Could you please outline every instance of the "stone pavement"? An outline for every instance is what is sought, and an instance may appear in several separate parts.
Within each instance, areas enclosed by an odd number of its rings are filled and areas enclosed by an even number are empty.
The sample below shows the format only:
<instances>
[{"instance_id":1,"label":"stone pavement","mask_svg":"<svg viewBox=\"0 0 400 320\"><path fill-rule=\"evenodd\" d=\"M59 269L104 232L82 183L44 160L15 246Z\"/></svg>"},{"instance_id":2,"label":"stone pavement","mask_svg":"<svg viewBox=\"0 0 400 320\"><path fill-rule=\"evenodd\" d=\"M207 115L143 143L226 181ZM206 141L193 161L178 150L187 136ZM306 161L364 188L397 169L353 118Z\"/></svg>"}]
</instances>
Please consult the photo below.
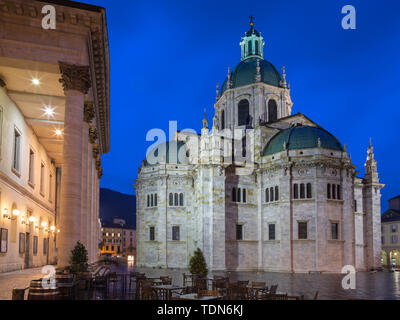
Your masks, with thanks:
<instances>
[{"instance_id":1,"label":"stone pavement","mask_svg":"<svg viewBox=\"0 0 400 320\"><path fill-rule=\"evenodd\" d=\"M25 288L29 286L31 280L38 279L44 276L41 272L42 267L38 268L34 268L26 269L4 273L0 273L0 300L10 300L12 297L12 289L19 288Z\"/></svg>"}]
</instances>

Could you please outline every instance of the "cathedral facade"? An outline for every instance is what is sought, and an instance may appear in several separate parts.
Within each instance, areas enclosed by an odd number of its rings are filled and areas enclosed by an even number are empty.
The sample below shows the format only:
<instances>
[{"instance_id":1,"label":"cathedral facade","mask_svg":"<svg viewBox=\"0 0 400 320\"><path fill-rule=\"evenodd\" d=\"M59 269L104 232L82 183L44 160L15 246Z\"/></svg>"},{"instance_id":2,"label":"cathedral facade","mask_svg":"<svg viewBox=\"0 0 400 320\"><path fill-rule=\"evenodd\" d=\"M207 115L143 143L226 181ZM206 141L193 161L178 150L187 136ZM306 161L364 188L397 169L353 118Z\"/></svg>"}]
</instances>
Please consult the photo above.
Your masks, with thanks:
<instances>
[{"instance_id":1,"label":"cathedral facade","mask_svg":"<svg viewBox=\"0 0 400 320\"><path fill-rule=\"evenodd\" d=\"M217 86L215 111L211 131L205 116L201 134L190 132L176 132L173 141L162 143L151 149L142 163L135 185L137 197L137 266L142 267L187 268L191 256L197 247L202 250L210 270L298 272L340 272L344 265L353 265L357 271L381 268L380 190L384 185L380 183L371 142L368 148L365 165L366 173L363 178L359 178L346 147L336 137L301 113L290 114L293 106L284 68L282 74L263 57L264 40L251 21L250 28L241 41L241 61L227 76L221 87Z\"/></svg>"}]
</instances>

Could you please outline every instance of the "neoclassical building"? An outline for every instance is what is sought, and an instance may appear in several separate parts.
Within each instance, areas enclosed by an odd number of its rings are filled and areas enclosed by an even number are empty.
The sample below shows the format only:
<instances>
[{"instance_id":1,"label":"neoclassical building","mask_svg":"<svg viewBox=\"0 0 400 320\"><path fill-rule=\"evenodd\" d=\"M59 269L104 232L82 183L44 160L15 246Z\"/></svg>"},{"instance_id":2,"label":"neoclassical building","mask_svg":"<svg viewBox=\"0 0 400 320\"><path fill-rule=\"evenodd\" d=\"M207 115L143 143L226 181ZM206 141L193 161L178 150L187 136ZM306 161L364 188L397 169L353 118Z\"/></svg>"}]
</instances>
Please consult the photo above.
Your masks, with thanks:
<instances>
[{"instance_id":1,"label":"neoclassical building","mask_svg":"<svg viewBox=\"0 0 400 320\"><path fill-rule=\"evenodd\" d=\"M381 222L382 224L381 228L382 236L382 264L388 267L394 266L398 268L400 265L400 243L399 239L400 231L399 227L400 225L400 195L397 196L389 200L389 208L386 212L382 214Z\"/></svg>"},{"instance_id":2,"label":"neoclassical building","mask_svg":"<svg viewBox=\"0 0 400 320\"><path fill-rule=\"evenodd\" d=\"M72 248L79 239L88 249L90 262L98 258L100 229L98 214L99 181L102 174L101 155L109 151L109 55L105 12L103 8L69 1L50 1L14 0L0 2L0 237L1 241L0 260L0 272L57 263L61 266L68 265ZM55 29L45 29L41 21L49 13L48 5L53 7L56 20Z\"/></svg>"},{"instance_id":3,"label":"neoclassical building","mask_svg":"<svg viewBox=\"0 0 400 320\"><path fill-rule=\"evenodd\" d=\"M264 40L251 21L249 30L241 39L241 60L233 70L228 69L228 74L221 87L217 86L215 110L211 131L205 116L201 133L177 132L173 140L154 146L143 161L135 184L137 197L137 266L187 269L190 257L197 247L203 251L210 270L259 270L283 272L340 272L343 266L352 265L358 270L376 269L381 267L380 189L384 186L379 182L376 162L371 142L367 150L366 173L363 178L359 178L346 147L335 136L301 113L292 114L292 102L284 68L282 74L264 58Z\"/></svg>"}]
</instances>

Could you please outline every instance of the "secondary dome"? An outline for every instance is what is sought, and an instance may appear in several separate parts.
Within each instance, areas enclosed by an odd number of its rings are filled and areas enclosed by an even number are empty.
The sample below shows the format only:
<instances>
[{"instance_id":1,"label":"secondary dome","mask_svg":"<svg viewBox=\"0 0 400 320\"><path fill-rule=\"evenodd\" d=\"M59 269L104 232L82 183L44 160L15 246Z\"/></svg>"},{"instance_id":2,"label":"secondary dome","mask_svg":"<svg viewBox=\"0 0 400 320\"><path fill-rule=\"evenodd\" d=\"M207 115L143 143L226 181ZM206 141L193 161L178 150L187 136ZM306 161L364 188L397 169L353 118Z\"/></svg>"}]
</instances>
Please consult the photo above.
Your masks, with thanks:
<instances>
[{"instance_id":1,"label":"secondary dome","mask_svg":"<svg viewBox=\"0 0 400 320\"><path fill-rule=\"evenodd\" d=\"M265 156L280 152L284 150L284 142L286 145L286 149L292 150L293 149L317 148L319 143L321 148L330 149L332 150L343 151L343 148L338 139L324 129L308 126L297 126L283 130L275 135L268 143L264 149L263 154Z\"/></svg>"},{"instance_id":2,"label":"secondary dome","mask_svg":"<svg viewBox=\"0 0 400 320\"><path fill-rule=\"evenodd\" d=\"M276 86L280 86L281 80L281 76L277 69L269 62L264 59L261 59L257 57L253 57L241 61L235 68L231 74L231 80L232 88L248 85L254 83L257 70L257 59L261 60L260 61L260 66L261 82L271 85ZM226 78L222 86L221 91L221 96L227 88L228 79Z\"/></svg>"},{"instance_id":3,"label":"secondary dome","mask_svg":"<svg viewBox=\"0 0 400 320\"><path fill-rule=\"evenodd\" d=\"M162 143L156 146L148 153L144 162L145 166L157 165L162 162L170 164L188 164L188 159L187 150L184 142L180 141L171 141Z\"/></svg>"}]
</instances>

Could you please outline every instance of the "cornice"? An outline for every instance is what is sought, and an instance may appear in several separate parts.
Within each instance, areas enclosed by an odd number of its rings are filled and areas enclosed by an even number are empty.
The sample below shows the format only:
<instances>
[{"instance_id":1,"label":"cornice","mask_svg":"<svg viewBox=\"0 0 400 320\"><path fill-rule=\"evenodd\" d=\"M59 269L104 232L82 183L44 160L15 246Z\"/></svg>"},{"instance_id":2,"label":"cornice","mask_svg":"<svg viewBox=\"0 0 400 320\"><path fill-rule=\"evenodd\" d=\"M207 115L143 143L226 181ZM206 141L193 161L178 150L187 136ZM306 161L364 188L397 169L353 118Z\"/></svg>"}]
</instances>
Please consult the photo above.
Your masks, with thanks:
<instances>
[{"instance_id":1,"label":"cornice","mask_svg":"<svg viewBox=\"0 0 400 320\"><path fill-rule=\"evenodd\" d=\"M0 180L4 181L7 184L12 188L24 196L27 196L39 206L46 210L50 213L54 215L55 214L55 210L38 198L26 189L17 183L5 174L4 173L0 171Z\"/></svg>"},{"instance_id":2,"label":"cornice","mask_svg":"<svg viewBox=\"0 0 400 320\"><path fill-rule=\"evenodd\" d=\"M105 153L109 152L110 146L110 64L108 34L105 9L101 7L83 4L70 1L56 0L44 1L38 0L34 1L30 0L0 0L0 17L5 20L11 20L13 23L26 24L36 28L41 28L41 21L44 15L40 12L45 4L53 5L56 9L56 17L57 29L67 33L77 33L88 37L88 48L90 67L90 72L96 112L96 124L100 131L99 138L100 149L101 153Z\"/></svg>"}]
</instances>

